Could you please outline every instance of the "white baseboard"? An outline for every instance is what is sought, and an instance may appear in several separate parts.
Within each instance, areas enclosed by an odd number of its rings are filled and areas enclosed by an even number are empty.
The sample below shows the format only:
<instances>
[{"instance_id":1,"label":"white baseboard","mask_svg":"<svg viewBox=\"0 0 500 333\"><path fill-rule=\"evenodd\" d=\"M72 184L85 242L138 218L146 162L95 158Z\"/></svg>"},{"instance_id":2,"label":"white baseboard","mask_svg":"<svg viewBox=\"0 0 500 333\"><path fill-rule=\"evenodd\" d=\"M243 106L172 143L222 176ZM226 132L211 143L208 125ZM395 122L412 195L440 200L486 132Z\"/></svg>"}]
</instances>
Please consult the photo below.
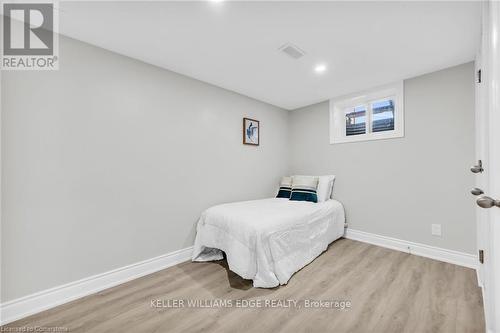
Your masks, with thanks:
<instances>
[{"instance_id":1,"label":"white baseboard","mask_svg":"<svg viewBox=\"0 0 500 333\"><path fill-rule=\"evenodd\" d=\"M394 238L374 234L348 228L346 231L345 238L359 241L383 247L408 253L441 261L475 269L477 268L477 258L475 255L441 248Z\"/></svg>"},{"instance_id":2,"label":"white baseboard","mask_svg":"<svg viewBox=\"0 0 500 333\"><path fill-rule=\"evenodd\" d=\"M39 292L17 299L0 304L0 326L71 301L103 290L161 270L175 265L188 260L191 258L193 247L189 247L150 259L76 281Z\"/></svg>"}]
</instances>

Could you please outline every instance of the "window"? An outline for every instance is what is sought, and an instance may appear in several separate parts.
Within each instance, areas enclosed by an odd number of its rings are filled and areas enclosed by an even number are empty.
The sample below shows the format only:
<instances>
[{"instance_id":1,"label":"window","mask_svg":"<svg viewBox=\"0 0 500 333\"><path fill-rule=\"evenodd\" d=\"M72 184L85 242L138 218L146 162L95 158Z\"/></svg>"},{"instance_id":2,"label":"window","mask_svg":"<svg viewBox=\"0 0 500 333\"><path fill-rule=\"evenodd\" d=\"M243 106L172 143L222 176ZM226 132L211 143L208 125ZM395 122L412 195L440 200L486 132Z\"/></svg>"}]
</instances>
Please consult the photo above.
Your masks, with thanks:
<instances>
[{"instance_id":1,"label":"window","mask_svg":"<svg viewBox=\"0 0 500 333\"><path fill-rule=\"evenodd\" d=\"M404 131L403 82L389 85L347 96L340 98L330 100L330 144L403 137Z\"/></svg>"},{"instance_id":2,"label":"window","mask_svg":"<svg viewBox=\"0 0 500 333\"><path fill-rule=\"evenodd\" d=\"M366 107L363 105L352 108L348 108L346 111L346 136L357 135L366 133Z\"/></svg>"}]
</instances>

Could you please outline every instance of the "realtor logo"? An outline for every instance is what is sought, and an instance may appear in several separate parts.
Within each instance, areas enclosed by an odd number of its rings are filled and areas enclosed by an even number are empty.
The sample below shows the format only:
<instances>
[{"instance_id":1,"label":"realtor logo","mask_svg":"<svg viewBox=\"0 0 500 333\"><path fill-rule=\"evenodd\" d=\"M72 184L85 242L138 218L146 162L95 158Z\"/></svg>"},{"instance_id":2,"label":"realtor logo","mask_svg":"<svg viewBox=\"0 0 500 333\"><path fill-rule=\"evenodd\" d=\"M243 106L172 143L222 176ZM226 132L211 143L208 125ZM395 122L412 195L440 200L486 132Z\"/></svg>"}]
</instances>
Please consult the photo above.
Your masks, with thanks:
<instances>
[{"instance_id":1,"label":"realtor logo","mask_svg":"<svg viewBox=\"0 0 500 333\"><path fill-rule=\"evenodd\" d=\"M3 36L1 70L53 70L58 69L58 53L57 15L55 15L53 2L33 3L3 3L2 7L3 13Z\"/></svg>"}]
</instances>

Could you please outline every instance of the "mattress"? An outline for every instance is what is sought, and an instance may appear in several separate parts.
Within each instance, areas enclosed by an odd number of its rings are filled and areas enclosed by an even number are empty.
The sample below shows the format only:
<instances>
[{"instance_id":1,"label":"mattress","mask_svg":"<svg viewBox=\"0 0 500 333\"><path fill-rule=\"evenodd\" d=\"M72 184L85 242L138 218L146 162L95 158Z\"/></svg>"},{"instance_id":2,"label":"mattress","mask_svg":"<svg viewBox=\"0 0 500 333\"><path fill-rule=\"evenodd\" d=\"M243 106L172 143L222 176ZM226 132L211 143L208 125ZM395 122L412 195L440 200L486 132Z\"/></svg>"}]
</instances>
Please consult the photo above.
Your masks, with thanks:
<instances>
[{"instance_id":1,"label":"mattress","mask_svg":"<svg viewBox=\"0 0 500 333\"><path fill-rule=\"evenodd\" d=\"M226 254L229 269L243 278L253 280L253 287L270 288L287 283L293 274L309 263L326 250L330 243L343 236L345 219L344 208L340 202L333 200L317 203L291 200L280 198L266 199L240 202L218 205L210 208L203 212L197 224L197 232L192 261L208 261L224 259L222 251Z\"/></svg>"}]
</instances>

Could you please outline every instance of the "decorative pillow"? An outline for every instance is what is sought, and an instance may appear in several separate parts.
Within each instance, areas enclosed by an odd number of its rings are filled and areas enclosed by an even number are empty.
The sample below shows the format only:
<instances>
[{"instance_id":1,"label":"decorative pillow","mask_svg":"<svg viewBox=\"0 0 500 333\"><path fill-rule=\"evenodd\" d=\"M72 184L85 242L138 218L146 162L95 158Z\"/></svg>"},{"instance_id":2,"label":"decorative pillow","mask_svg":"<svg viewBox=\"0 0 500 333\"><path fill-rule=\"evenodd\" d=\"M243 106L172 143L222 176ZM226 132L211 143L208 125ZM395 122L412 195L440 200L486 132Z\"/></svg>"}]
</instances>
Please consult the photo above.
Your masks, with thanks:
<instances>
[{"instance_id":1,"label":"decorative pillow","mask_svg":"<svg viewBox=\"0 0 500 333\"><path fill-rule=\"evenodd\" d=\"M317 193L318 181L319 181L318 177L306 176L294 176L292 179L292 192L289 200L302 201L318 202Z\"/></svg>"},{"instance_id":2,"label":"decorative pillow","mask_svg":"<svg viewBox=\"0 0 500 333\"><path fill-rule=\"evenodd\" d=\"M282 178L280 183L280 187L277 195L276 198L285 198L289 199L291 195L292 185L292 177L286 177L286 176Z\"/></svg>"}]
</instances>

